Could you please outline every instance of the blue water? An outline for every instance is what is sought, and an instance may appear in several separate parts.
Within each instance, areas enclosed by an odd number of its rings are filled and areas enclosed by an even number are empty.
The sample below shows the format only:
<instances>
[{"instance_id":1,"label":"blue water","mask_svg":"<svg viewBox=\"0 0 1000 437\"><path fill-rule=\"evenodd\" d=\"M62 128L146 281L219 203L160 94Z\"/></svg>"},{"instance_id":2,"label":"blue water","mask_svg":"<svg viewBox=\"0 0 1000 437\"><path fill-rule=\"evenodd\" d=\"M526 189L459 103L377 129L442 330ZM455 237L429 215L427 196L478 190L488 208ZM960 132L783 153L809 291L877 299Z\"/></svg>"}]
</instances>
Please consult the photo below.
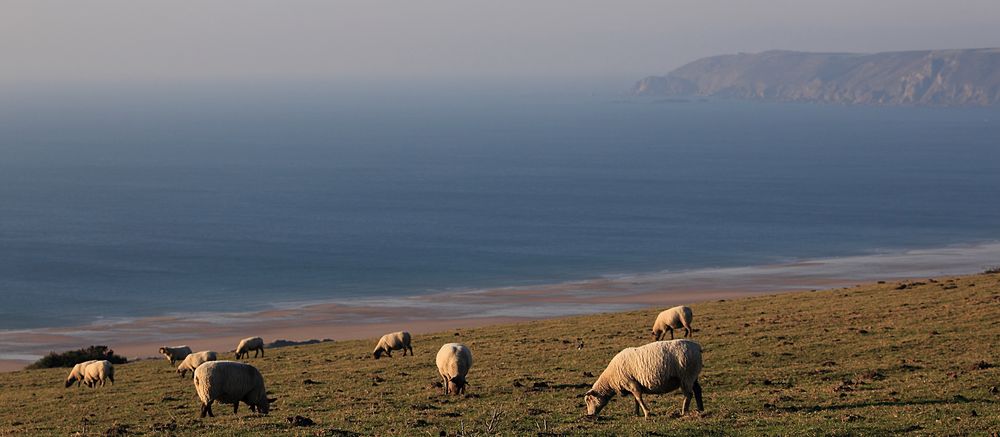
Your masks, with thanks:
<instances>
[{"instance_id":1,"label":"blue water","mask_svg":"<svg viewBox=\"0 0 1000 437\"><path fill-rule=\"evenodd\" d=\"M254 310L289 302L423 293L437 290L547 283L619 273L765 264L798 259L997 240L1000 232L1000 110L887 108L721 102L681 103L616 102L614 96L586 94L382 94L370 98L363 93L324 88L214 91L198 88L138 93L24 94L0 104L0 329L77 325L104 318L147 316L174 312Z\"/></svg>"}]
</instances>

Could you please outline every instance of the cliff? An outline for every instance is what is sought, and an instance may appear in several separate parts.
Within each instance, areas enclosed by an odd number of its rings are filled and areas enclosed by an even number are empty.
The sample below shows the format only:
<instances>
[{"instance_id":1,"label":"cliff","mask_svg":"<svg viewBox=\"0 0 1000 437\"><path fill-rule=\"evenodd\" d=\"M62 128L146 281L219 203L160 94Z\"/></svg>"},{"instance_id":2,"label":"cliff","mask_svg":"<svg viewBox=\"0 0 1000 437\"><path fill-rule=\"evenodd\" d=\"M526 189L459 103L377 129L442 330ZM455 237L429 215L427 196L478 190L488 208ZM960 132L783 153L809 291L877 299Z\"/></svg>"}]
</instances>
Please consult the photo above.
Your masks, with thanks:
<instances>
[{"instance_id":1,"label":"cliff","mask_svg":"<svg viewBox=\"0 0 1000 437\"><path fill-rule=\"evenodd\" d=\"M753 100L888 105L977 106L988 106L1000 103L1000 49L977 49L889 52L872 54L795 52L791 51L769 51L761 53L713 56L689 63L663 76L651 76L638 81L633 88L632 95L665 97L702 96Z\"/></svg>"}]
</instances>

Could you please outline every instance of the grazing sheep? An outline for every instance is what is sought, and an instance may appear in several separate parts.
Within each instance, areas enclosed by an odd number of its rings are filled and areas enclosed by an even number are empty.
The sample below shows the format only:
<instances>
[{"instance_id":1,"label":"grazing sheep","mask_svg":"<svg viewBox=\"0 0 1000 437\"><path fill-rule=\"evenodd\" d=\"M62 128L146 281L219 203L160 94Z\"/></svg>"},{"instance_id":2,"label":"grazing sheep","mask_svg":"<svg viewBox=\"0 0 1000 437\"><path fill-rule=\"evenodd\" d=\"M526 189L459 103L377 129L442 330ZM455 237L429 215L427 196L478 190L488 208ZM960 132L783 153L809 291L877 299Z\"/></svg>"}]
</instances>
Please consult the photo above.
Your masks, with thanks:
<instances>
[{"instance_id":1,"label":"grazing sheep","mask_svg":"<svg viewBox=\"0 0 1000 437\"><path fill-rule=\"evenodd\" d=\"M693 317L693 313L690 307L684 306L678 306L663 311L657 317L653 325L652 332L653 339L657 341L665 340L665 333L669 331L671 339L674 339L674 329L679 329L683 327L685 331L684 337L690 336L691 332L691 324Z\"/></svg>"},{"instance_id":2,"label":"grazing sheep","mask_svg":"<svg viewBox=\"0 0 1000 437\"><path fill-rule=\"evenodd\" d=\"M83 381L85 376L84 374L84 370L87 365L96 361L97 360L91 360L83 362L74 365L65 382L66 389L75 383L79 386Z\"/></svg>"},{"instance_id":3,"label":"grazing sheep","mask_svg":"<svg viewBox=\"0 0 1000 437\"><path fill-rule=\"evenodd\" d=\"M188 371L194 372L197 367L206 362L217 360L217 353L213 351L200 351L200 352L189 354L177 368L177 372L183 377L185 377Z\"/></svg>"},{"instance_id":4,"label":"grazing sheep","mask_svg":"<svg viewBox=\"0 0 1000 437\"><path fill-rule=\"evenodd\" d=\"M682 408L682 414L687 414L692 396L696 399L698 411L703 411L702 392L701 387L697 380L702 368L701 346L692 340L680 339L676 340L655 342L639 347L624 349L614 357L592 387L585 395L588 416L596 416L616 392L622 395L631 394L635 399L635 414L639 415L640 407L644 416L648 419L650 412L642 398L642 394L663 394L680 388L685 397Z\"/></svg>"},{"instance_id":5,"label":"grazing sheep","mask_svg":"<svg viewBox=\"0 0 1000 437\"><path fill-rule=\"evenodd\" d=\"M193 382L199 398L202 404L200 417L214 416L211 407L213 402L230 403L234 405L234 415L238 410L238 406L241 401L247 404L251 411L256 411L265 416L269 411L269 404L277 399L267 399L264 380L258 369L251 365L233 361L211 361L202 364L195 369Z\"/></svg>"},{"instance_id":6,"label":"grazing sheep","mask_svg":"<svg viewBox=\"0 0 1000 437\"><path fill-rule=\"evenodd\" d=\"M106 359L89 363L84 370L85 379L85 383L89 383L91 387L97 386L98 381L103 388L108 380L114 385L114 368L112 363Z\"/></svg>"},{"instance_id":7,"label":"grazing sheep","mask_svg":"<svg viewBox=\"0 0 1000 437\"><path fill-rule=\"evenodd\" d=\"M186 358L192 352L191 348L185 345L170 347L164 346L159 349L159 353L165 356L172 366Z\"/></svg>"},{"instance_id":8,"label":"grazing sheep","mask_svg":"<svg viewBox=\"0 0 1000 437\"><path fill-rule=\"evenodd\" d=\"M249 359L249 351L252 350L255 352L255 359L259 353L262 358L264 354L264 340L260 337L249 337L240 341L236 350L236 359L241 359L244 355Z\"/></svg>"},{"instance_id":9,"label":"grazing sheep","mask_svg":"<svg viewBox=\"0 0 1000 437\"><path fill-rule=\"evenodd\" d=\"M413 350L411 344L411 337L409 333L405 331L401 331L399 332L390 333L381 337L373 353L375 359L379 359L383 352L386 356L391 357L391 351L396 350L403 350L403 356L405 356L408 350L411 356L413 355Z\"/></svg>"},{"instance_id":10,"label":"grazing sheep","mask_svg":"<svg viewBox=\"0 0 1000 437\"><path fill-rule=\"evenodd\" d=\"M471 351L465 345L457 343L450 343L442 346L436 357L436 362L438 370L444 382L443 386L444 394L448 394L452 392L456 394L460 394L464 393L467 383L466 376L473 363ZM454 390L451 389L451 385L454 385Z\"/></svg>"}]
</instances>

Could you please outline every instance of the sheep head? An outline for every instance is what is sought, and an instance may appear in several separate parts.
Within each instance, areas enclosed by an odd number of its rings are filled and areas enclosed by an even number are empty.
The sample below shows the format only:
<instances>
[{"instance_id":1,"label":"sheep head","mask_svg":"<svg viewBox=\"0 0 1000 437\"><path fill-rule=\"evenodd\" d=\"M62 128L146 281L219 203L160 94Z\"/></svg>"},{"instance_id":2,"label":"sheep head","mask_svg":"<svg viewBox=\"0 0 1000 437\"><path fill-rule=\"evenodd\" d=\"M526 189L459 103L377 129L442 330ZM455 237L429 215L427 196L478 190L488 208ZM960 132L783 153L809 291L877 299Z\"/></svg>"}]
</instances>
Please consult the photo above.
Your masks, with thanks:
<instances>
[{"instance_id":1,"label":"sheep head","mask_svg":"<svg viewBox=\"0 0 1000 437\"><path fill-rule=\"evenodd\" d=\"M604 395L594 390L590 390L585 395L585 400L587 407L587 415L596 417L607 404L611 397L611 395Z\"/></svg>"},{"instance_id":2,"label":"sheep head","mask_svg":"<svg viewBox=\"0 0 1000 437\"><path fill-rule=\"evenodd\" d=\"M250 411L258 413L262 415L267 415L269 412L270 404L276 401L278 398L267 398L265 397L264 401L254 405L250 405Z\"/></svg>"},{"instance_id":3,"label":"sheep head","mask_svg":"<svg viewBox=\"0 0 1000 437\"><path fill-rule=\"evenodd\" d=\"M465 388L468 384L464 376L455 376L450 379L452 386L452 392L455 394L461 394L465 392Z\"/></svg>"}]
</instances>

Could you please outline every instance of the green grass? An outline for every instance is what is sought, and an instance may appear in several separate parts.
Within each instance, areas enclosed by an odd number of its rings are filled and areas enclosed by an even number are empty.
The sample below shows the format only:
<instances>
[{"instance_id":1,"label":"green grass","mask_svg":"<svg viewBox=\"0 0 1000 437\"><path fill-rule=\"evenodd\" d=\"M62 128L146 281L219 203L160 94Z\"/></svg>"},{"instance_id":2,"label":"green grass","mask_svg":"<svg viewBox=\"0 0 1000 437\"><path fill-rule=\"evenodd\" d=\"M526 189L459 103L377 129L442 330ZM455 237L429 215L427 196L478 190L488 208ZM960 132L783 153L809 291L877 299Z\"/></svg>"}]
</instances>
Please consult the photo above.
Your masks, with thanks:
<instances>
[{"instance_id":1,"label":"green grass","mask_svg":"<svg viewBox=\"0 0 1000 437\"><path fill-rule=\"evenodd\" d=\"M62 388L67 369L43 369L0 374L0 435L98 435L125 430L130 434L219 435L277 434L334 435L341 431L383 435L470 435L578 434L661 435L775 434L786 435L881 435L908 431L926 435L988 434L1000 430L1000 395L990 388L1000 385L1000 366L1000 353L1000 275L978 275L898 288L896 283L693 304L695 335L705 350L702 378L706 409L703 414L677 417L683 397L678 393L647 396L654 416L648 421L634 416L631 399L614 398L598 421L585 420L582 395L614 354L625 347L644 344L658 309L593 315L414 336L415 357L369 358L376 339L271 349L266 357L248 360L262 371L271 394L279 398L268 417L251 414L244 405L236 416L224 405L215 406L216 418L197 419L198 403L190 379L179 379L165 361L144 361L116 366L117 385L101 389ZM475 356L467 396L441 396L433 357L441 343L463 341ZM298 415L313 419L315 427L293 427L285 418ZM576 347L578 337L586 344L581 351Z\"/></svg>"}]
</instances>

